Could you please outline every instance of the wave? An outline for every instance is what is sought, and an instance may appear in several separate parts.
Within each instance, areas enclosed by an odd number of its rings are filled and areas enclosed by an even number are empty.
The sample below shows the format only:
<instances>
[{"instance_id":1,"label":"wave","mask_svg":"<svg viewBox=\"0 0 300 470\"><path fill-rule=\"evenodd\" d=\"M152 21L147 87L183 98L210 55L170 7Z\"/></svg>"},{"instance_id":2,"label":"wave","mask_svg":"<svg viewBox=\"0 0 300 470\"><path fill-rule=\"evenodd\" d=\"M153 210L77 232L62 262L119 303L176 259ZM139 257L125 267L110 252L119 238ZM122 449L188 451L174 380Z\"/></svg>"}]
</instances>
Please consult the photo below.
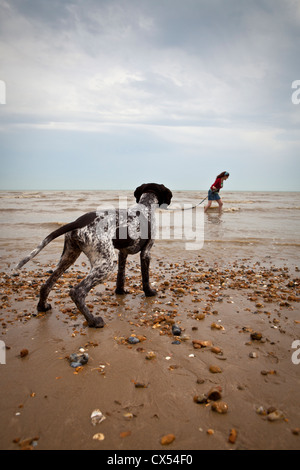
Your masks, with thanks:
<instances>
[{"instance_id":1,"label":"wave","mask_svg":"<svg viewBox=\"0 0 300 470\"><path fill-rule=\"evenodd\" d=\"M226 244L231 245L229 244L248 245L259 245L261 244L271 246L281 246L300 247L300 241L296 240L286 241L282 240L276 241L273 239L265 237L267 238L247 238L243 239L239 238L226 239L209 239L205 238L205 243L222 244Z\"/></svg>"},{"instance_id":2,"label":"wave","mask_svg":"<svg viewBox=\"0 0 300 470\"><path fill-rule=\"evenodd\" d=\"M16 230L17 228L18 227L23 227L39 229L42 228L55 229L62 226L67 224L69 222L61 222L55 221L53 222L45 222L39 223L41 222L33 223L25 223L23 222L15 224Z\"/></svg>"}]
</instances>

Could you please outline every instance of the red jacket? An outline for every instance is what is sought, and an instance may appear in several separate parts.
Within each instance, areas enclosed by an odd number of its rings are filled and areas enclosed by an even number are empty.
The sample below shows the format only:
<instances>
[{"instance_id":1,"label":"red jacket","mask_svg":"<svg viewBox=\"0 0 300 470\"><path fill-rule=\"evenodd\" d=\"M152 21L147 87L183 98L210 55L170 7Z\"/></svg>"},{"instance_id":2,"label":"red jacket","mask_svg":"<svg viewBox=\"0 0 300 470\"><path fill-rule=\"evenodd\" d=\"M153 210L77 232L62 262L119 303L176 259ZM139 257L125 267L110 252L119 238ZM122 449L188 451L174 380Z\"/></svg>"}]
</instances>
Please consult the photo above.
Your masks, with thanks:
<instances>
[{"instance_id":1,"label":"red jacket","mask_svg":"<svg viewBox=\"0 0 300 470\"><path fill-rule=\"evenodd\" d=\"M222 187L223 186L222 183L221 178L217 178L215 182L214 182L210 188L212 191L214 186L217 190L218 192Z\"/></svg>"}]
</instances>

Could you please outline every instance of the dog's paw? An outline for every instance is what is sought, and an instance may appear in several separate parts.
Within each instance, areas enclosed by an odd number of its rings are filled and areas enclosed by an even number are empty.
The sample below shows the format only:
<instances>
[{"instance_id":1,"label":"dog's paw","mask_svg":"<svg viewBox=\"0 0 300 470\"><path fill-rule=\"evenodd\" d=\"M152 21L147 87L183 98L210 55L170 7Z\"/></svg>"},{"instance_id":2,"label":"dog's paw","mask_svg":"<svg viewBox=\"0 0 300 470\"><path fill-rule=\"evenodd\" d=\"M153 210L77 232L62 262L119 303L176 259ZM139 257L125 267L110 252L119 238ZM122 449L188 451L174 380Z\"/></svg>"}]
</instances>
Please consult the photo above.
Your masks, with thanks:
<instances>
[{"instance_id":1,"label":"dog's paw","mask_svg":"<svg viewBox=\"0 0 300 470\"><path fill-rule=\"evenodd\" d=\"M47 303L43 304L40 305L39 303L37 306L37 311L40 312L45 312L51 310L52 308L51 304Z\"/></svg>"},{"instance_id":2,"label":"dog's paw","mask_svg":"<svg viewBox=\"0 0 300 470\"><path fill-rule=\"evenodd\" d=\"M123 295L128 294L128 290L127 292L124 288L118 288L118 286L115 290L115 294L118 295Z\"/></svg>"},{"instance_id":3,"label":"dog's paw","mask_svg":"<svg viewBox=\"0 0 300 470\"><path fill-rule=\"evenodd\" d=\"M105 325L105 323L102 317L93 317L93 319L92 320L88 322L88 326L92 328L103 328Z\"/></svg>"},{"instance_id":4,"label":"dog's paw","mask_svg":"<svg viewBox=\"0 0 300 470\"><path fill-rule=\"evenodd\" d=\"M149 297L157 295L157 291L153 289L149 289L151 288L148 289L144 291L146 297Z\"/></svg>"}]
</instances>

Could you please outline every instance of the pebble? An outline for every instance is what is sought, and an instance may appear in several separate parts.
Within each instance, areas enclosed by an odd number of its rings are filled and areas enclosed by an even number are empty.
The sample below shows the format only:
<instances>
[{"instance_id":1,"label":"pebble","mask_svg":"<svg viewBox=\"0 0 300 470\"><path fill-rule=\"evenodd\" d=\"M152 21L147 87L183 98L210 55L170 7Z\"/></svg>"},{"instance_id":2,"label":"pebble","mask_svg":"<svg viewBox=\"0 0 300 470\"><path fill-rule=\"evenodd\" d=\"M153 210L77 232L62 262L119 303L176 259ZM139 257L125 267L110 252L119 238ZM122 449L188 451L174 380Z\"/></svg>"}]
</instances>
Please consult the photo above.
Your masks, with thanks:
<instances>
[{"instance_id":1,"label":"pebble","mask_svg":"<svg viewBox=\"0 0 300 470\"><path fill-rule=\"evenodd\" d=\"M147 388L147 384L146 384L142 382L135 382L135 388Z\"/></svg>"},{"instance_id":2,"label":"pebble","mask_svg":"<svg viewBox=\"0 0 300 470\"><path fill-rule=\"evenodd\" d=\"M152 351L150 351L146 354L145 358L148 360L151 360L156 358L156 354Z\"/></svg>"},{"instance_id":3,"label":"pebble","mask_svg":"<svg viewBox=\"0 0 300 470\"><path fill-rule=\"evenodd\" d=\"M207 395L205 394L201 394L199 395L195 395L193 398L194 402L198 404L202 404L207 403Z\"/></svg>"},{"instance_id":4,"label":"pebble","mask_svg":"<svg viewBox=\"0 0 300 470\"><path fill-rule=\"evenodd\" d=\"M223 370L219 367L214 365L212 365L209 367L209 371L212 373L221 373L222 371Z\"/></svg>"},{"instance_id":5,"label":"pebble","mask_svg":"<svg viewBox=\"0 0 300 470\"><path fill-rule=\"evenodd\" d=\"M164 436L163 436L160 441L161 445L168 445L172 443L175 439L175 435L173 434L168 434Z\"/></svg>"},{"instance_id":6,"label":"pebble","mask_svg":"<svg viewBox=\"0 0 300 470\"><path fill-rule=\"evenodd\" d=\"M127 342L130 344L136 344L140 342L140 340L135 336L130 336L129 338L128 336Z\"/></svg>"},{"instance_id":7,"label":"pebble","mask_svg":"<svg viewBox=\"0 0 300 470\"><path fill-rule=\"evenodd\" d=\"M228 411L228 405L227 403L222 401L217 401L219 402L214 402L212 405L212 410L220 414L226 414Z\"/></svg>"},{"instance_id":8,"label":"pebble","mask_svg":"<svg viewBox=\"0 0 300 470\"><path fill-rule=\"evenodd\" d=\"M259 332L252 332L250 335L251 339L254 340L260 341L262 338L262 334Z\"/></svg>"},{"instance_id":9,"label":"pebble","mask_svg":"<svg viewBox=\"0 0 300 470\"><path fill-rule=\"evenodd\" d=\"M181 328L175 325L172 325L172 334L175 336L180 336L181 334Z\"/></svg>"},{"instance_id":10,"label":"pebble","mask_svg":"<svg viewBox=\"0 0 300 470\"><path fill-rule=\"evenodd\" d=\"M300 428L294 428L291 430L292 434L296 435L300 435Z\"/></svg>"},{"instance_id":11,"label":"pebble","mask_svg":"<svg viewBox=\"0 0 300 470\"><path fill-rule=\"evenodd\" d=\"M212 347L213 345L213 343L212 342L208 340L204 341L198 340L192 340L193 347L196 349L198 349L208 347Z\"/></svg>"},{"instance_id":12,"label":"pebble","mask_svg":"<svg viewBox=\"0 0 300 470\"><path fill-rule=\"evenodd\" d=\"M258 356L259 355L255 352L250 352L249 355L250 358L257 358Z\"/></svg>"},{"instance_id":13,"label":"pebble","mask_svg":"<svg viewBox=\"0 0 300 470\"><path fill-rule=\"evenodd\" d=\"M230 443L234 444L237 438L237 433L236 429L232 428L230 431L229 437L228 440Z\"/></svg>"},{"instance_id":14,"label":"pebble","mask_svg":"<svg viewBox=\"0 0 300 470\"><path fill-rule=\"evenodd\" d=\"M70 365L71 367L76 368L81 366L87 364L89 357L88 353L84 353L79 355L75 353L71 353L69 357Z\"/></svg>"},{"instance_id":15,"label":"pebble","mask_svg":"<svg viewBox=\"0 0 300 470\"><path fill-rule=\"evenodd\" d=\"M21 350L20 353L20 357L22 358L26 357L29 353L28 349L25 348Z\"/></svg>"}]
</instances>

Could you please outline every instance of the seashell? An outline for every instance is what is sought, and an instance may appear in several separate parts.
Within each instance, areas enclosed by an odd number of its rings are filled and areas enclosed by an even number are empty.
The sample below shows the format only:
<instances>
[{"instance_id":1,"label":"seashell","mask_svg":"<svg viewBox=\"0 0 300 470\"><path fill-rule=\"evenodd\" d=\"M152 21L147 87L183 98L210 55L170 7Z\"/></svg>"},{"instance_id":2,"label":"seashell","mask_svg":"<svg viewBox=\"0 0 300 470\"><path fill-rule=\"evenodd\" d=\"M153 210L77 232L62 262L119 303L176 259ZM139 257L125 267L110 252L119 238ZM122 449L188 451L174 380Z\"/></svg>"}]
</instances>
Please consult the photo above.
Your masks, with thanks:
<instances>
[{"instance_id":1,"label":"seashell","mask_svg":"<svg viewBox=\"0 0 300 470\"><path fill-rule=\"evenodd\" d=\"M221 387L214 387L216 388L212 388L207 394L207 397L209 400L216 401L222 398L221 391L222 391Z\"/></svg>"},{"instance_id":2,"label":"seashell","mask_svg":"<svg viewBox=\"0 0 300 470\"><path fill-rule=\"evenodd\" d=\"M267 415L267 419L270 421L276 421L284 418L284 416L283 412L279 410L275 410Z\"/></svg>"},{"instance_id":3,"label":"seashell","mask_svg":"<svg viewBox=\"0 0 300 470\"><path fill-rule=\"evenodd\" d=\"M106 419L106 418L99 409L96 409L92 412L91 417L91 422L95 427L95 425L100 423Z\"/></svg>"},{"instance_id":4,"label":"seashell","mask_svg":"<svg viewBox=\"0 0 300 470\"><path fill-rule=\"evenodd\" d=\"M101 441L105 439L105 437L103 433L97 433L93 435L93 439L96 440L97 440Z\"/></svg>"},{"instance_id":5,"label":"seashell","mask_svg":"<svg viewBox=\"0 0 300 470\"><path fill-rule=\"evenodd\" d=\"M217 325L214 321L211 325L211 329L225 330L225 329L222 325L218 324Z\"/></svg>"}]
</instances>

